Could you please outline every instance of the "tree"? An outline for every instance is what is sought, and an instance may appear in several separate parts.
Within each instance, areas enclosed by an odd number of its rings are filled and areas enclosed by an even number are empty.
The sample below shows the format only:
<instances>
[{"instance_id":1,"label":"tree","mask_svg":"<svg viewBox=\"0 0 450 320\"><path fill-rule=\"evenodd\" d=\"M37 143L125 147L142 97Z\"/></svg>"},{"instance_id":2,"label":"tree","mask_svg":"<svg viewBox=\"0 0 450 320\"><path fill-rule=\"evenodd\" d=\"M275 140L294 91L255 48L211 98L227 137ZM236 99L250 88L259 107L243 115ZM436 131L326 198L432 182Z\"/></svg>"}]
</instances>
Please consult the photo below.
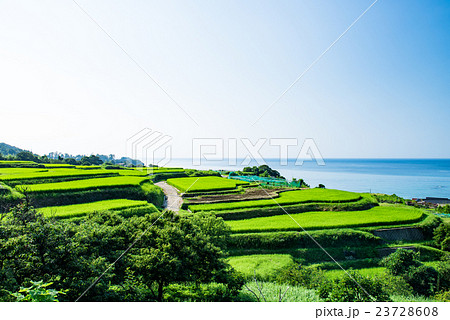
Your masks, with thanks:
<instances>
[{"instance_id":1,"label":"tree","mask_svg":"<svg viewBox=\"0 0 450 320\"><path fill-rule=\"evenodd\" d=\"M39 162L39 158L32 153L28 151L21 151L16 155L16 159L22 161L30 161Z\"/></svg>"},{"instance_id":2,"label":"tree","mask_svg":"<svg viewBox=\"0 0 450 320\"><path fill-rule=\"evenodd\" d=\"M154 296L157 301L163 301L164 287L177 282L187 282L202 283L214 281L221 282L227 281L227 276L233 271L225 261L223 251L229 232L222 219L218 219L212 215L204 213L184 216L168 212L164 217L155 223L156 215L149 216L141 227L145 229L154 224L139 241L139 248L133 249L131 268L143 277L145 284L154 292Z\"/></svg>"},{"instance_id":3,"label":"tree","mask_svg":"<svg viewBox=\"0 0 450 320\"><path fill-rule=\"evenodd\" d=\"M86 156L84 156L81 160L82 165L101 165L103 162L98 156L92 155L88 157Z\"/></svg>"}]
</instances>

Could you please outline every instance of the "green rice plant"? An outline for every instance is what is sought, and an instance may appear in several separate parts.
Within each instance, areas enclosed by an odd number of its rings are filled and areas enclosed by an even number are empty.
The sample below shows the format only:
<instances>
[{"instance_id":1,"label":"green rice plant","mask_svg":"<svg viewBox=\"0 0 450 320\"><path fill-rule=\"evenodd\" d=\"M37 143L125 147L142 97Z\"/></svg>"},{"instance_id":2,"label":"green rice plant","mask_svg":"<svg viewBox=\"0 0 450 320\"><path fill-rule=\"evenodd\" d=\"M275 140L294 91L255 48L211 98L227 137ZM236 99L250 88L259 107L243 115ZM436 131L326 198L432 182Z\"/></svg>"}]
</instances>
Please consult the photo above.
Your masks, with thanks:
<instances>
[{"instance_id":1,"label":"green rice plant","mask_svg":"<svg viewBox=\"0 0 450 320\"><path fill-rule=\"evenodd\" d=\"M255 277L261 280L268 280L274 278L279 270L293 263L293 260L291 256L287 254L262 254L260 255L255 255L235 256L228 258L228 261L231 266L239 272L243 274L245 278L252 279Z\"/></svg>"},{"instance_id":2,"label":"green rice plant","mask_svg":"<svg viewBox=\"0 0 450 320\"><path fill-rule=\"evenodd\" d=\"M115 199L113 200L107 200L94 202L62 206L58 206L39 208L41 209L37 210L46 216L52 216L60 218L74 217L84 215L90 212L110 210L120 210L135 207L150 206L154 206L145 201L132 200L124 199Z\"/></svg>"},{"instance_id":3,"label":"green rice plant","mask_svg":"<svg viewBox=\"0 0 450 320\"><path fill-rule=\"evenodd\" d=\"M370 277L378 276L382 276L385 272L386 268L384 267L373 267L371 268L352 269L352 270L357 271L362 275L365 276L372 276ZM326 269L325 274L328 278L332 280L341 278L346 275L345 271L341 269L335 269L333 270L327 270Z\"/></svg>"},{"instance_id":4,"label":"green rice plant","mask_svg":"<svg viewBox=\"0 0 450 320\"><path fill-rule=\"evenodd\" d=\"M7 168L0 168L0 176L13 175L28 174L38 172L48 172L48 169L42 168L22 168L11 167Z\"/></svg>"},{"instance_id":5,"label":"green rice plant","mask_svg":"<svg viewBox=\"0 0 450 320\"><path fill-rule=\"evenodd\" d=\"M183 192L187 191L192 192L210 191L219 190L235 189L239 185L243 184L247 184L247 182L242 183L242 181L220 178L222 177L209 176L204 177L196 177L176 178L172 178L167 180L167 182L176 188Z\"/></svg>"},{"instance_id":6,"label":"green rice plant","mask_svg":"<svg viewBox=\"0 0 450 320\"><path fill-rule=\"evenodd\" d=\"M231 227L232 231L241 233L250 232L279 231L299 230L304 229L320 229L364 226L375 225L391 225L416 222L422 219L425 214L423 210L405 206L393 205L380 206L364 211L348 211L326 212L309 212L287 215L282 215L242 220L227 221L227 224Z\"/></svg>"},{"instance_id":7,"label":"green rice plant","mask_svg":"<svg viewBox=\"0 0 450 320\"><path fill-rule=\"evenodd\" d=\"M223 210L215 212L216 216L223 218L225 220L238 220L279 215L285 215L286 213L298 213L312 211L358 211L367 210L379 204L370 196L363 195L362 198L356 201L348 202L330 203L318 202L304 203L292 205L288 205L269 207L263 207L249 208L227 211L229 210Z\"/></svg>"},{"instance_id":8,"label":"green rice plant","mask_svg":"<svg viewBox=\"0 0 450 320\"><path fill-rule=\"evenodd\" d=\"M302 203L317 202L337 202L335 203L344 202L356 201L362 198L360 194L346 191L327 189L315 188L313 189L299 190L283 192L279 194L279 197L273 199L242 201L219 203L205 204L193 205L189 206L189 209L194 212L199 211L215 211L263 207L276 207L280 205L290 205Z\"/></svg>"},{"instance_id":9,"label":"green rice plant","mask_svg":"<svg viewBox=\"0 0 450 320\"><path fill-rule=\"evenodd\" d=\"M53 192L80 191L78 190L91 190L120 187L128 187L139 186L145 182L149 182L149 179L145 177L123 176L114 176L116 177L111 177L88 179L53 183L29 185L20 185L16 186L16 190L25 190L30 193Z\"/></svg>"},{"instance_id":10,"label":"green rice plant","mask_svg":"<svg viewBox=\"0 0 450 320\"><path fill-rule=\"evenodd\" d=\"M156 207L161 207L164 201L164 194L160 188L148 182L145 182L140 185L128 186L113 186L106 188L97 188L86 190L53 190L42 192L29 193L33 206L38 207L58 206L91 202L104 200L121 199L144 200L153 203Z\"/></svg>"},{"instance_id":11,"label":"green rice plant","mask_svg":"<svg viewBox=\"0 0 450 320\"><path fill-rule=\"evenodd\" d=\"M7 160L0 160L0 164L38 164L32 161L23 161L15 160L11 161Z\"/></svg>"},{"instance_id":12,"label":"green rice plant","mask_svg":"<svg viewBox=\"0 0 450 320\"><path fill-rule=\"evenodd\" d=\"M71 169L54 169L44 172L38 171L19 174L0 175L0 180L9 183L12 181L18 181L37 180L44 179L80 177L84 177L105 176L118 175L113 172L109 172L105 170L90 170L90 171Z\"/></svg>"}]
</instances>

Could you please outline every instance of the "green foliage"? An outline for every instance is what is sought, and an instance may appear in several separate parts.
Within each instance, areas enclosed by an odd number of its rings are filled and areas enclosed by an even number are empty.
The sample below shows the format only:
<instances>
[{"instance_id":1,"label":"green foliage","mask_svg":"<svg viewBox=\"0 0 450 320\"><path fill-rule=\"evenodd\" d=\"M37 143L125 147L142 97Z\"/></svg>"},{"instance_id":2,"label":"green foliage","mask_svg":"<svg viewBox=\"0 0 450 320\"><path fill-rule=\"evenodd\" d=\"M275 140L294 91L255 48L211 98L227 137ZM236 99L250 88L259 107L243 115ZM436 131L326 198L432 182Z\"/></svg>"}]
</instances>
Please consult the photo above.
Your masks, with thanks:
<instances>
[{"instance_id":1,"label":"green foliage","mask_svg":"<svg viewBox=\"0 0 450 320\"><path fill-rule=\"evenodd\" d=\"M295 247L300 248L317 248L317 244L312 239L312 238L325 247L347 247L376 246L381 243L381 239L368 232L344 229L336 229L332 230L324 230L307 232L271 232L257 233L233 234L228 245L229 248L248 249L252 248L265 249L270 249L291 248Z\"/></svg>"},{"instance_id":2,"label":"green foliage","mask_svg":"<svg viewBox=\"0 0 450 320\"><path fill-rule=\"evenodd\" d=\"M432 294L437 287L438 273L434 268L422 264L419 260L419 254L409 250L399 249L384 259L382 263L386 267L388 272L395 276L401 276L413 288L415 293L428 296Z\"/></svg>"},{"instance_id":3,"label":"green foliage","mask_svg":"<svg viewBox=\"0 0 450 320\"><path fill-rule=\"evenodd\" d=\"M383 290L382 284L376 279L365 276L353 271L351 271L340 279L337 279L330 283L323 282L318 290L321 297L327 301L332 302L371 302L376 301L381 302L386 301L390 301L389 295L385 292Z\"/></svg>"},{"instance_id":4,"label":"green foliage","mask_svg":"<svg viewBox=\"0 0 450 320\"><path fill-rule=\"evenodd\" d=\"M446 214L450 214L450 205L445 205L441 206L438 206L436 210L437 210L437 212Z\"/></svg>"},{"instance_id":5,"label":"green foliage","mask_svg":"<svg viewBox=\"0 0 450 320\"><path fill-rule=\"evenodd\" d=\"M238 220L226 221L233 231L242 233L251 232L278 231L301 230L301 227L305 229L319 229L366 226L375 225L397 224L410 223L421 220L424 213L422 210L409 207L393 206L382 206L363 211L316 212L308 212L296 214L257 218L245 220Z\"/></svg>"},{"instance_id":6,"label":"green foliage","mask_svg":"<svg viewBox=\"0 0 450 320\"><path fill-rule=\"evenodd\" d=\"M274 199L256 200L231 202L208 204L190 205L189 209L194 212L199 211L214 211L261 207L277 207L280 205L288 205L312 202L345 202L356 201L360 199L361 195L356 193L338 190L328 189L309 189L305 190L301 190L289 191L280 193L278 197Z\"/></svg>"},{"instance_id":7,"label":"green foliage","mask_svg":"<svg viewBox=\"0 0 450 320\"><path fill-rule=\"evenodd\" d=\"M15 297L17 302L58 302L58 294L65 294L65 291L60 290L60 291L54 289L46 288L54 283L46 283L44 284L42 280L35 282L31 280L31 287L20 287L20 291L10 294Z\"/></svg>"},{"instance_id":8,"label":"green foliage","mask_svg":"<svg viewBox=\"0 0 450 320\"><path fill-rule=\"evenodd\" d=\"M285 283L294 286L300 286L305 287L311 289L315 289L319 288L322 282L326 280L325 272L318 268L314 266L305 267L300 265L292 264L284 268L279 271L276 277L276 282L281 283Z\"/></svg>"},{"instance_id":9,"label":"green foliage","mask_svg":"<svg viewBox=\"0 0 450 320\"><path fill-rule=\"evenodd\" d=\"M12 211L12 216L0 221L0 292L17 292L20 286L33 278L42 279L45 283L53 282L56 287L67 289L67 294L60 298L66 301L74 301L94 280L103 275L81 300L86 301L121 301L125 297L131 301L162 300L165 288L172 283L206 283L212 281L225 284L230 292L237 294L239 288L239 281L225 261L223 252L228 236L228 229L222 220L206 214L198 215L175 215L169 211L163 215L156 213L140 217L125 218L110 212L91 214L76 223L46 218L29 208L27 213L25 209L19 208ZM133 242L134 246L111 268L107 269ZM9 300L8 296L2 295L0 300Z\"/></svg>"},{"instance_id":10,"label":"green foliage","mask_svg":"<svg viewBox=\"0 0 450 320\"><path fill-rule=\"evenodd\" d=\"M210 176L214 176L221 177L221 175L219 172L212 170L200 170L190 169L186 169L185 171L188 176L191 177L197 177Z\"/></svg>"},{"instance_id":11,"label":"green foliage","mask_svg":"<svg viewBox=\"0 0 450 320\"><path fill-rule=\"evenodd\" d=\"M391 274L395 276L404 275L410 268L419 266L422 264L419 260L419 254L411 250L398 249L393 253L383 259L382 264Z\"/></svg>"},{"instance_id":12,"label":"green foliage","mask_svg":"<svg viewBox=\"0 0 450 320\"><path fill-rule=\"evenodd\" d=\"M434 237L433 238L438 248L441 248L441 250L450 251L450 223L442 223L435 229L434 233Z\"/></svg>"},{"instance_id":13,"label":"green foliage","mask_svg":"<svg viewBox=\"0 0 450 320\"><path fill-rule=\"evenodd\" d=\"M295 286L270 282L254 282L248 282L244 288L241 291L236 301L257 302L255 301L278 302L318 302L323 301L318 295L315 290L308 289L300 286Z\"/></svg>"},{"instance_id":14,"label":"green foliage","mask_svg":"<svg viewBox=\"0 0 450 320\"><path fill-rule=\"evenodd\" d=\"M279 270L293 263L293 260L291 256L286 254L262 254L258 255L254 255L234 256L229 258L228 261L232 267L242 274L248 279L252 279L255 277L262 280L270 280L274 278Z\"/></svg>"},{"instance_id":15,"label":"green foliage","mask_svg":"<svg viewBox=\"0 0 450 320\"><path fill-rule=\"evenodd\" d=\"M390 195L384 194L373 194L373 195L377 200L379 202L394 204L406 204L406 200L394 194Z\"/></svg>"}]
</instances>

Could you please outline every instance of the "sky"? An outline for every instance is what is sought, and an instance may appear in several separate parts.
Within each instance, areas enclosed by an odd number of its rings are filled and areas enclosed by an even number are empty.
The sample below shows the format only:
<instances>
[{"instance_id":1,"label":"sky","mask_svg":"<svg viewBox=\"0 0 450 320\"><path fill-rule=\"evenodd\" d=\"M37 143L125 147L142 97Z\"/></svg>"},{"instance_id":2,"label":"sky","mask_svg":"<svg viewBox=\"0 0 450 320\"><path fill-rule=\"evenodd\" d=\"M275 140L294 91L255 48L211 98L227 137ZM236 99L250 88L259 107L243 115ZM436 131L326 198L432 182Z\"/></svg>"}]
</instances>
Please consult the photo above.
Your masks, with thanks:
<instances>
[{"instance_id":1,"label":"sky","mask_svg":"<svg viewBox=\"0 0 450 320\"><path fill-rule=\"evenodd\" d=\"M373 0L329 1L122 1L76 0L83 10L73 1L24 1L2 0L0 4L0 141L42 154L56 151L74 154L115 154L120 157L129 153L129 138L146 128L171 136L172 157L192 157L192 139L222 139L226 151L231 141L237 141L237 156L245 157L247 151L241 142L244 138L254 143L261 139L297 139L299 146L291 146L289 157L295 157L305 139L312 139L324 158L450 158L450 1L379 0L324 54L325 50L372 4ZM280 151L266 142L260 152L265 156L276 157ZM303 77L274 104L283 92L307 69Z\"/></svg>"}]
</instances>

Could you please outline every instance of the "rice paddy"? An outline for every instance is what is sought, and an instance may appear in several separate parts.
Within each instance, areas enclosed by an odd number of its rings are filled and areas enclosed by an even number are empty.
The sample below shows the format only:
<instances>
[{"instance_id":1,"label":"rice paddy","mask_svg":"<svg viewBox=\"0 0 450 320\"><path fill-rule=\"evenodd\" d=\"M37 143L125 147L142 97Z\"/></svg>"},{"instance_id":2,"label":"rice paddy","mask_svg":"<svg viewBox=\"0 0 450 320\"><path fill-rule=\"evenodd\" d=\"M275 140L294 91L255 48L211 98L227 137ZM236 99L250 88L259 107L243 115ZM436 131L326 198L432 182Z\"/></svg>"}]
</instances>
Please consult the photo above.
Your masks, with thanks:
<instances>
[{"instance_id":1,"label":"rice paddy","mask_svg":"<svg viewBox=\"0 0 450 320\"><path fill-rule=\"evenodd\" d=\"M228 202L208 204L190 205L189 209L194 212L199 211L214 211L264 207L271 207L281 205L288 205L312 202L347 202L359 200L361 198L361 194L339 190L314 188L314 189L299 190L283 192L278 195L280 196L273 199L258 200L244 201Z\"/></svg>"},{"instance_id":2,"label":"rice paddy","mask_svg":"<svg viewBox=\"0 0 450 320\"><path fill-rule=\"evenodd\" d=\"M123 176L118 176L114 177L99 178L80 180L51 183L47 183L30 185L20 185L16 186L16 190L26 190L31 193L48 192L48 191L55 192L60 192L84 190L90 190L106 188L114 188L121 187L138 186L145 182L149 182L149 178L145 177Z\"/></svg>"},{"instance_id":3,"label":"rice paddy","mask_svg":"<svg viewBox=\"0 0 450 320\"><path fill-rule=\"evenodd\" d=\"M175 178L167 179L167 183L173 186L179 190L183 192L189 191L190 192L214 191L235 189L238 185L249 184L245 182L213 176L208 176L206 177L197 177Z\"/></svg>"},{"instance_id":4,"label":"rice paddy","mask_svg":"<svg viewBox=\"0 0 450 320\"><path fill-rule=\"evenodd\" d=\"M355 227L409 223L420 221L424 214L422 210L413 208L393 205L394 206L379 206L368 210L360 211L341 211L319 212L307 212L296 214L271 216L244 220L240 220L226 221L232 230L238 232L284 231L307 229L317 229Z\"/></svg>"},{"instance_id":5,"label":"rice paddy","mask_svg":"<svg viewBox=\"0 0 450 320\"><path fill-rule=\"evenodd\" d=\"M88 213L109 210L118 210L136 207L148 207L150 213L158 210L154 206L146 201L131 200L125 199L114 199L112 200L97 201L95 202L78 204L62 206L58 206L46 207L38 209L41 213L47 216L53 216L63 218L80 216Z\"/></svg>"}]
</instances>

